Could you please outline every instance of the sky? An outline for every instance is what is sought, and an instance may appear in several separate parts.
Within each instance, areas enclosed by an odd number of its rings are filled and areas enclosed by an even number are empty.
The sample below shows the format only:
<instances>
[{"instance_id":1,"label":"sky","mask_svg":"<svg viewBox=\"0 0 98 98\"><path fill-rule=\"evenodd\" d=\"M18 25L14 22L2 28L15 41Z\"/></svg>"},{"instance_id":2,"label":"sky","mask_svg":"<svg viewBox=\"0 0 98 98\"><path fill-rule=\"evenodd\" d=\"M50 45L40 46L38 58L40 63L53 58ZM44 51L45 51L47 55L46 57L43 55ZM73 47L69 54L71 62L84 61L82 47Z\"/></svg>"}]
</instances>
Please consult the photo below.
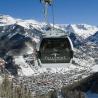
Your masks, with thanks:
<instances>
[{"instance_id":1,"label":"sky","mask_svg":"<svg viewBox=\"0 0 98 98\"><path fill-rule=\"evenodd\" d=\"M98 27L98 0L54 0L54 19L55 23L62 24L82 24L86 23L84 24L97 25ZM43 10L43 6L40 2L40 0L0 0L0 14L9 15L15 18L28 19L33 19L39 21L44 21ZM49 10L49 21L51 22L53 21L52 12L52 8L50 5Z\"/></svg>"}]
</instances>

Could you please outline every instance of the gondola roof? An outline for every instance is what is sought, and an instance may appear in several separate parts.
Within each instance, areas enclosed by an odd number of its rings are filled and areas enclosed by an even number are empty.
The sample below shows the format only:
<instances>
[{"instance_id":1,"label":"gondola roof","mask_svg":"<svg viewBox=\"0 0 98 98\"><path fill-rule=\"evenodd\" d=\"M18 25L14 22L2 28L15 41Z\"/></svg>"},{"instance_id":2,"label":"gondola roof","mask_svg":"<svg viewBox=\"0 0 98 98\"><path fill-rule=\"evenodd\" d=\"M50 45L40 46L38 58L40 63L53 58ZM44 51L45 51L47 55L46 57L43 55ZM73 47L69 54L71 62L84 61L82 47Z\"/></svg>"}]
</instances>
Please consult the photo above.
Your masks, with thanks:
<instances>
[{"instance_id":1,"label":"gondola roof","mask_svg":"<svg viewBox=\"0 0 98 98\"><path fill-rule=\"evenodd\" d=\"M52 28L46 29L45 28L42 32L42 36L40 38L40 42L36 45L36 49L39 50L40 45L43 39L47 39L51 38L49 39L56 38L68 38L68 34L63 30L56 28L50 27Z\"/></svg>"},{"instance_id":2,"label":"gondola roof","mask_svg":"<svg viewBox=\"0 0 98 98\"><path fill-rule=\"evenodd\" d=\"M45 30L43 31L42 36L44 38L53 38L64 37L68 35L65 31L57 28L51 28L47 30Z\"/></svg>"}]
</instances>

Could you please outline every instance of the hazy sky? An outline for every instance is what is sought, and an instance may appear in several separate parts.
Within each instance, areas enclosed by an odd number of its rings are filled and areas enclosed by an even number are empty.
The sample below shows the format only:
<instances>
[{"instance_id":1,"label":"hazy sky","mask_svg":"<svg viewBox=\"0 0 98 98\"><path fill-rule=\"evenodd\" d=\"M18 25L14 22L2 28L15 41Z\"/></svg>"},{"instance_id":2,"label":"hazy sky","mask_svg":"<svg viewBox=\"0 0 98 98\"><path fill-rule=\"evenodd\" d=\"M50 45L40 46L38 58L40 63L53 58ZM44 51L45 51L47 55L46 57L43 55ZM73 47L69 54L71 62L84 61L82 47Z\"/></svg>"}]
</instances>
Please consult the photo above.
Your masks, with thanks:
<instances>
[{"instance_id":1,"label":"hazy sky","mask_svg":"<svg viewBox=\"0 0 98 98\"><path fill-rule=\"evenodd\" d=\"M98 25L98 0L54 0L54 9L55 23L66 24L76 24L81 23L79 24L84 23L94 25ZM27 19L31 18L39 21L43 21L44 20L43 13L43 8L39 1L41 0L0 0L0 14L12 15L10 16L17 18ZM49 14L50 12L49 17L50 17L49 19L51 23L52 21L52 16L51 12L52 8L50 6L49 10Z\"/></svg>"}]
</instances>

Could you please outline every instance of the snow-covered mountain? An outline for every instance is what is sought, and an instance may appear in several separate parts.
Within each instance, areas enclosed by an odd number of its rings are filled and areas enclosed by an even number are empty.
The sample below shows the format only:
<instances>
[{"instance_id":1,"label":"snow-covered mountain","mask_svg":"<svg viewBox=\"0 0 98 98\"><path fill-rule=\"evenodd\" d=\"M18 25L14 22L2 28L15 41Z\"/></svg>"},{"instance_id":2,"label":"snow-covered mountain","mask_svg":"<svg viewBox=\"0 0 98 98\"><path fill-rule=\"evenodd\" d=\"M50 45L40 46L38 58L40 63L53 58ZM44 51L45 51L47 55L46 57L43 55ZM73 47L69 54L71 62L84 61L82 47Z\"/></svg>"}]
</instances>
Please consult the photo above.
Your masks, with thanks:
<instances>
[{"instance_id":1,"label":"snow-covered mountain","mask_svg":"<svg viewBox=\"0 0 98 98\"><path fill-rule=\"evenodd\" d=\"M40 72L47 71L48 68L45 66L41 68L40 68L33 66L32 66L34 58L34 50L35 44L38 44L40 40L40 37L43 31L43 28L45 28L45 23L43 22L39 22L31 19L29 20L25 20L13 18L11 16L5 15L0 15L0 56L6 60L9 64L9 59L7 58L12 57L13 57L14 61L15 64L19 66L17 67L20 67L19 73L25 75L31 75L38 71ZM97 58L98 56L96 55L98 48L97 44L98 40L97 38L98 34L98 27L85 24L56 24L55 27L63 30L66 31L71 39L74 45L74 60L73 58L74 64L70 64L64 68L64 66L60 67L58 65L58 69L57 70L57 65L54 66L56 67L51 66L51 67L52 68L48 67L52 70L55 72L58 70L59 70L59 71L63 69L62 73L63 72L66 70L73 70L77 68L80 70L83 70L83 67L89 69L87 70L91 70L91 66L98 64ZM7 68L11 68L9 67L7 66ZM13 62L10 62L10 63L14 63ZM34 70L37 69L39 70Z\"/></svg>"},{"instance_id":2,"label":"snow-covered mountain","mask_svg":"<svg viewBox=\"0 0 98 98\"><path fill-rule=\"evenodd\" d=\"M23 58L24 55L28 55L29 54L34 53L34 49L35 45L33 45L39 43L41 34L42 34L43 30L44 27L45 29L45 23L43 23L33 20L25 20L13 18L11 16L5 15L0 15L0 48L1 56L2 54L4 58L6 54L7 55L10 55L14 57L15 57L15 63L18 65L29 66L29 64L27 58ZM85 67L85 63L93 61L92 62L93 63L88 63L88 66L93 65L91 64L95 63L94 61L98 61L94 58L97 58L96 53L98 49L97 50L97 46L98 38L97 40L98 32L98 28L97 26L93 26L85 24L65 24L57 24L56 23L55 28L63 29L62 30L66 31L71 39L74 45L74 49L75 53L74 59L78 59L74 62L77 63L79 63L81 66L81 61L83 66L83 64L82 60L84 60L84 65ZM19 66L23 69L24 67ZM21 59L21 61L17 61L20 59ZM32 70L32 72L30 74L34 72ZM55 68L52 69L55 70ZM18 54L17 53L18 51ZM17 57L18 56L18 59ZM28 57L29 59L29 56ZM27 68L26 69L27 71Z\"/></svg>"},{"instance_id":3,"label":"snow-covered mountain","mask_svg":"<svg viewBox=\"0 0 98 98\"><path fill-rule=\"evenodd\" d=\"M92 42L98 45L98 31L93 35L88 37L87 40Z\"/></svg>"},{"instance_id":4,"label":"snow-covered mountain","mask_svg":"<svg viewBox=\"0 0 98 98\"><path fill-rule=\"evenodd\" d=\"M85 39L92 35L97 31L98 31L98 27L97 26L93 26L85 24L66 24L68 25L62 24L64 25L56 25L58 26L62 28L62 29L70 32L75 32L73 33L77 34Z\"/></svg>"},{"instance_id":5,"label":"snow-covered mountain","mask_svg":"<svg viewBox=\"0 0 98 98\"><path fill-rule=\"evenodd\" d=\"M46 92L52 89L52 88L56 88L57 89L63 86L63 85L70 84L73 82L86 77L90 75L92 73L98 71L98 27L85 24L57 24L53 27L66 31L67 35L68 34L72 41L74 45L74 57L72 63L68 64L60 65L54 65L50 64L46 66L47 65L39 66L35 66L37 65L35 61L36 60L35 53L35 45L36 45L40 42L40 38L42 34L44 29L47 29L44 22L39 22L31 19L29 20L25 20L13 18L11 16L5 15L0 15L0 57L6 61L6 69L12 74L17 74L24 77L18 78L20 82L20 80L25 84L33 91ZM47 84L46 86L46 83L43 87L43 82L44 84L46 80ZM34 79L35 79L35 81L31 81ZM25 80L24 78L25 76ZM43 78L44 76L44 80Z\"/></svg>"},{"instance_id":6,"label":"snow-covered mountain","mask_svg":"<svg viewBox=\"0 0 98 98\"><path fill-rule=\"evenodd\" d=\"M85 24L56 24L55 26L56 28L60 28L68 32L73 32L78 35L84 38L88 38L90 36L96 34L94 33L98 31L98 27L97 26L93 26ZM31 29L31 27L33 27L37 29L42 29L42 27L46 24L43 22L39 22L32 19L26 20L18 19L10 17L12 16L4 15L0 15L0 26L6 25L10 25L17 24L25 28Z\"/></svg>"}]
</instances>

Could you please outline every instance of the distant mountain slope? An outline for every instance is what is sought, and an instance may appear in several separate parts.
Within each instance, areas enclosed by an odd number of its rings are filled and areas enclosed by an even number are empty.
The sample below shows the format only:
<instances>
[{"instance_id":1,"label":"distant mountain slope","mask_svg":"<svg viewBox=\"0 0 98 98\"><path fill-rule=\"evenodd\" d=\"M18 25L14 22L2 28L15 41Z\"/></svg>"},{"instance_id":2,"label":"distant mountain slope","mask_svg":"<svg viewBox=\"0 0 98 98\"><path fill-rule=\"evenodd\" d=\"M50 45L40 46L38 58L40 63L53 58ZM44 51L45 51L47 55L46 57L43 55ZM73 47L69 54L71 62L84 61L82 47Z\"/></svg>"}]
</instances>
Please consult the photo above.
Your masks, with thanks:
<instances>
[{"instance_id":1,"label":"distant mountain slope","mask_svg":"<svg viewBox=\"0 0 98 98\"><path fill-rule=\"evenodd\" d=\"M87 40L92 42L98 45L98 31L93 35L88 37Z\"/></svg>"}]
</instances>

